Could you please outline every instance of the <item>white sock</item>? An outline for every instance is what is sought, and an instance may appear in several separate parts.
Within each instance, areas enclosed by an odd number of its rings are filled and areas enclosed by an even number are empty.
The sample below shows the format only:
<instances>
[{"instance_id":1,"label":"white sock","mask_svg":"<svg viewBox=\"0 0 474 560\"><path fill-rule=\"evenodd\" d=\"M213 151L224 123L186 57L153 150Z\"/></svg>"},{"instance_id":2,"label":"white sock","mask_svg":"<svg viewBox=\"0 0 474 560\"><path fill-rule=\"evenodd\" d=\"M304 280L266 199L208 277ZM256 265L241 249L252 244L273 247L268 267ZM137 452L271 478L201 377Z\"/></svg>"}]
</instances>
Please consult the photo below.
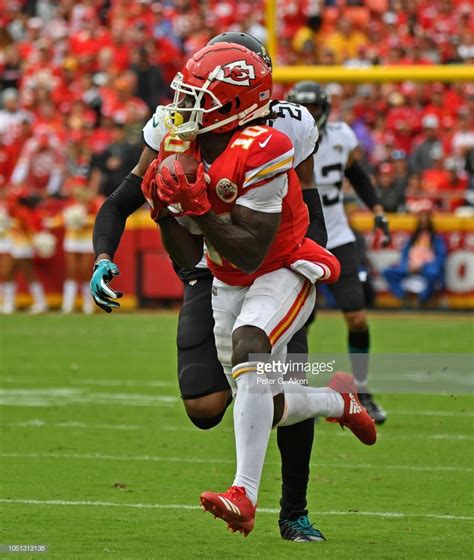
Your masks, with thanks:
<instances>
[{"instance_id":1,"label":"white sock","mask_svg":"<svg viewBox=\"0 0 474 560\"><path fill-rule=\"evenodd\" d=\"M81 287L82 299L82 309L85 314L93 314L95 305L92 298L90 290L90 286L88 282L84 282Z\"/></svg>"},{"instance_id":2,"label":"white sock","mask_svg":"<svg viewBox=\"0 0 474 560\"><path fill-rule=\"evenodd\" d=\"M34 302L34 307L42 308L46 308L47 304L43 286L40 282L36 281L29 285L30 292L33 298Z\"/></svg>"},{"instance_id":3,"label":"white sock","mask_svg":"<svg viewBox=\"0 0 474 560\"><path fill-rule=\"evenodd\" d=\"M248 362L239 364L232 369L233 375L238 374L240 370L251 368L251 370L236 376L237 392L234 405L234 430L235 434L237 467L233 485L244 487L248 498L256 505L258 492L266 452L272 427L273 415L273 399L271 390L269 385L261 382L265 377L256 373L256 362Z\"/></svg>"},{"instance_id":4,"label":"white sock","mask_svg":"<svg viewBox=\"0 0 474 560\"><path fill-rule=\"evenodd\" d=\"M13 313L15 309L16 286L15 282L5 282L4 287L4 294L3 307L2 309L3 313Z\"/></svg>"},{"instance_id":5,"label":"white sock","mask_svg":"<svg viewBox=\"0 0 474 560\"><path fill-rule=\"evenodd\" d=\"M74 310L74 306L77 293L77 285L76 281L72 280L65 280L63 287L63 292L62 311L66 313L70 313Z\"/></svg>"},{"instance_id":6,"label":"white sock","mask_svg":"<svg viewBox=\"0 0 474 560\"><path fill-rule=\"evenodd\" d=\"M334 418L338 418L344 414L344 400L340 393L326 387L322 388L315 388L311 387L290 385L283 383L285 398L285 412L282 419L277 426L287 426L295 424L307 419L318 416Z\"/></svg>"}]
</instances>

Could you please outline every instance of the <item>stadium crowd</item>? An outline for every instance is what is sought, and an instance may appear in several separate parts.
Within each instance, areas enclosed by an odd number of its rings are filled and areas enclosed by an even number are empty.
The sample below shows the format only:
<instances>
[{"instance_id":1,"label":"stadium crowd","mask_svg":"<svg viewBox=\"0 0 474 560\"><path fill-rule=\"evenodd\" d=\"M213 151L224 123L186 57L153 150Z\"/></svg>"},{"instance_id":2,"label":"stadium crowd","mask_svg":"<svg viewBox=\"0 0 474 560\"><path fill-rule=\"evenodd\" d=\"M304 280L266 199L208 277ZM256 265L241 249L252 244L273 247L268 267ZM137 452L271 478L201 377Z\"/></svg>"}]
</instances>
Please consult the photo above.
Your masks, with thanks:
<instances>
[{"instance_id":1,"label":"stadium crowd","mask_svg":"<svg viewBox=\"0 0 474 560\"><path fill-rule=\"evenodd\" d=\"M265 42L264 11L262 0L178 0L161 2L118 0L0 0L0 254L10 251L6 233L12 222L18 225L12 255L34 285L35 279L29 263L35 254L53 251L45 237L35 249L28 240L29 233L62 223L65 227L71 253L91 253L89 240L94 213L101 198L117 187L136 161L142 145L141 129L158 104L168 102L171 94L168 84L185 59L221 30L243 30ZM394 212L408 208L419 199L430 198L440 211L454 211L460 206L472 204L474 155L474 84L406 83L396 84L327 84L332 100L331 120L346 120L358 136L362 160L373 175L386 211ZM326 0L278 1L279 33L277 62L281 64L341 64L349 66L472 63L474 56L474 13L470 2L463 0L440 0L434 3L421 0ZM282 85L276 85L274 98L286 94Z\"/></svg>"}]
</instances>

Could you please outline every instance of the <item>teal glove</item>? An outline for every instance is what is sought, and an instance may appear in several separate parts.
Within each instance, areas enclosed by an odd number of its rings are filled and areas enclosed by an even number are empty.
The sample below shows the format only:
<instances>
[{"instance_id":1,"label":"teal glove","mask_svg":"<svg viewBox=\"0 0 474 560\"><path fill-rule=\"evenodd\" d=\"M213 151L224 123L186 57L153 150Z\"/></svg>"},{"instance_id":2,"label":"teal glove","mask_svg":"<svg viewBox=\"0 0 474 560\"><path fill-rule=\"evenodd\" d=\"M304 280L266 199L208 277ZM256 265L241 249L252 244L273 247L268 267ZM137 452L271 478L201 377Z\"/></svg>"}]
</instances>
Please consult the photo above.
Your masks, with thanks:
<instances>
[{"instance_id":1,"label":"teal glove","mask_svg":"<svg viewBox=\"0 0 474 560\"><path fill-rule=\"evenodd\" d=\"M120 274L117 265L106 259L101 259L94 265L92 277L90 283L90 288L92 296L97 306L109 314L114 308L119 308L120 304L113 300L121 298L124 293L117 291L113 291L109 286L109 284L115 276Z\"/></svg>"}]
</instances>

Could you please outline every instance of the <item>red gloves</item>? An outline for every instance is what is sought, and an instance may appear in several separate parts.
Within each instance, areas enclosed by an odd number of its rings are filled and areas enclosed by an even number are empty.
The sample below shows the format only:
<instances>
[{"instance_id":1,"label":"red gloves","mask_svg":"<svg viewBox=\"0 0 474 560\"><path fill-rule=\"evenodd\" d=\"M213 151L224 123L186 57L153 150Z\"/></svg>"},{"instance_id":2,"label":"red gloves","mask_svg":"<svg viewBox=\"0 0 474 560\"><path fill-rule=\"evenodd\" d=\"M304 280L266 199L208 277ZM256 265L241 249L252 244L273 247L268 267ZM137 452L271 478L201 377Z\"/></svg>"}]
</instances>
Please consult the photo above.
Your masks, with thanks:
<instances>
[{"instance_id":1,"label":"red gloves","mask_svg":"<svg viewBox=\"0 0 474 560\"><path fill-rule=\"evenodd\" d=\"M184 171L179 161L175 161L175 178L168 168L164 167L156 177L157 188L159 198L164 204L176 206L180 213L185 215L196 216L206 214L211 208L207 193L207 182L208 178L204 171L204 165L200 164L197 171L196 180L194 183L189 183L184 173Z\"/></svg>"},{"instance_id":2,"label":"red gloves","mask_svg":"<svg viewBox=\"0 0 474 560\"><path fill-rule=\"evenodd\" d=\"M161 211L165 209L165 207L160 199L158 195L156 180L159 163L156 158L149 166L143 178L141 185L141 189L145 198L150 206L150 217L156 222L160 216Z\"/></svg>"}]
</instances>

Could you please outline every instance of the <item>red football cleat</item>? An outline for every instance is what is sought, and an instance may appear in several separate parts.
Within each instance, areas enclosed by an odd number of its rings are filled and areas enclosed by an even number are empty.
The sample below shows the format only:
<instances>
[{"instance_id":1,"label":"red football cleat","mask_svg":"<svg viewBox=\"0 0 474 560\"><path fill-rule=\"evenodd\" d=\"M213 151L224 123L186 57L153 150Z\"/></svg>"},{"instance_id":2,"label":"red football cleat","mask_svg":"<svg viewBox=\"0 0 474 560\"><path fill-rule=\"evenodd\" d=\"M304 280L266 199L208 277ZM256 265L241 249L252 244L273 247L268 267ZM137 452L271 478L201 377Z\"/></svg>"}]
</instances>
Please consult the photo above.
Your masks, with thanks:
<instances>
[{"instance_id":1,"label":"red football cleat","mask_svg":"<svg viewBox=\"0 0 474 560\"><path fill-rule=\"evenodd\" d=\"M227 522L229 528L234 532L239 531L246 537L252 531L254 524L256 508L246 495L245 487L233 486L223 493L203 492L200 497L201 504L205 511L209 511L217 517Z\"/></svg>"},{"instance_id":2,"label":"red football cleat","mask_svg":"<svg viewBox=\"0 0 474 560\"><path fill-rule=\"evenodd\" d=\"M341 372L336 372L329 382L328 387L340 393L344 400L344 414L339 418L327 418L327 422L338 422L342 427L347 426L361 442L367 445L372 445L376 442L377 434L374 422L366 410L361 404L358 397L356 385L352 376Z\"/></svg>"}]
</instances>

